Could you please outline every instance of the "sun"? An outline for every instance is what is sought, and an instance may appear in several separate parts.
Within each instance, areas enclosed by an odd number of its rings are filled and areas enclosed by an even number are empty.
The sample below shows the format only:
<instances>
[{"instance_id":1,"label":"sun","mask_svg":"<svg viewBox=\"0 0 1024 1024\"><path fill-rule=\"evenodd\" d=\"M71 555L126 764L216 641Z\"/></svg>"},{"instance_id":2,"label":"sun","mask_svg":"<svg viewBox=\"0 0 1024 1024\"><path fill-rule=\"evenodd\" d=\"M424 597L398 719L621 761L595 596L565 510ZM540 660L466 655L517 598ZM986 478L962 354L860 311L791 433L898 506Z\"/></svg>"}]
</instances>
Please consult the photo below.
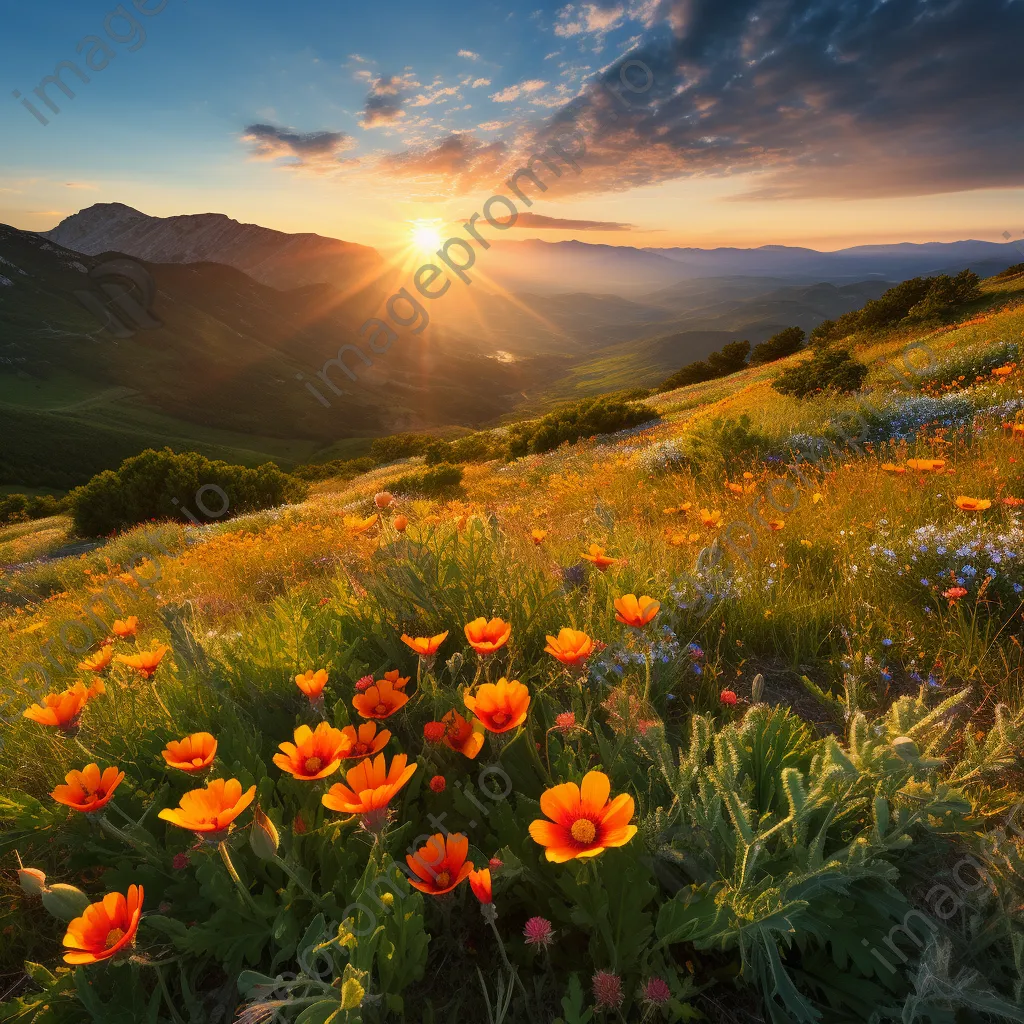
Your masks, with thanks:
<instances>
[{"instance_id":1,"label":"sun","mask_svg":"<svg viewBox=\"0 0 1024 1024\"><path fill-rule=\"evenodd\" d=\"M442 247L443 239L439 228L440 220L419 220L413 222L411 229L411 236L412 246L418 251L425 254L435 252Z\"/></svg>"}]
</instances>

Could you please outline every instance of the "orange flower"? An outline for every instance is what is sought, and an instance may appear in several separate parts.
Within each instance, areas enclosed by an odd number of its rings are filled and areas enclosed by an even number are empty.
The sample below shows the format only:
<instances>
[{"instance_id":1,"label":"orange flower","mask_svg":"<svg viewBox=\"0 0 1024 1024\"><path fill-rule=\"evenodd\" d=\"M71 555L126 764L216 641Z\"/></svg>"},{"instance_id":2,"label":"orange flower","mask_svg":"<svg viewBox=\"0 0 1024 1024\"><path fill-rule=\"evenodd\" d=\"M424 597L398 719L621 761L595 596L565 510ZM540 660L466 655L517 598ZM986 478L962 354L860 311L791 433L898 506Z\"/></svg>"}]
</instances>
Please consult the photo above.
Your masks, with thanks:
<instances>
[{"instance_id":1,"label":"orange flower","mask_svg":"<svg viewBox=\"0 0 1024 1024\"><path fill-rule=\"evenodd\" d=\"M160 645L151 651L143 651L135 655L126 656L122 655L117 656L117 661L137 670L144 678L148 679L152 677L164 656L171 649L165 645Z\"/></svg>"},{"instance_id":2,"label":"orange flower","mask_svg":"<svg viewBox=\"0 0 1024 1024\"><path fill-rule=\"evenodd\" d=\"M543 792L540 799L541 811L551 820L537 819L529 825L531 838L544 847L547 860L558 863L577 858L596 856L606 848L623 846L637 833L637 827L629 824L635 810L633 797L623 793L609 803L610 781L607 775L597 770L586 773L580 787L571 782L558 785Z\"/></svg>"},{"instance_id":3,"label":"orange flower","mask_svg":"<svg viewBox=\"0 0 1024 1024\"><path fill-rule=\"evenodd\" d=\"M591 544L589 548L589 553L583 553L581 557L585 560L590 562L598 569L603 572L610 566L616 564L617 559L607 556L604 548L596 544Z\"/></svg>"},{"instance_id":4,"label":"orange flower","mask_svg":"<svg viewBox=\"0 0 1024 1024\"><path fill-rule=\"evenodd\" d=\"M932 472L944 469L946 463L944 459L928 459L920 458L907 460L907 466L911 469L921 472Z\"/></svg>"},{"instance_id":5,"label":"orange flower","mask_svg":"<svg viewBox=\"0 0 1024 1024\"><path fill-rule=\"evenodd\" d=\"M177 740L170 740L162 753L167 766L191 773L198 773L209 767L213 762L217 749L217 741L213 735L208 732L198 732Z\"/></svg>"},{"instance_id":6,"label":"orange flower","mask_svg":"<svg viewBox=\"0 0 1024 1024\"><path fill-rule=\"evenodd\" d=\"M462 716L458 711L453 709L443 716L442 724L445 729L442 739L445 745L469 758L473 759L478 755L484 744L485 729L482 723L475 719L471 722Z\"/></svg>"},{"instance_id":7,"label":"orange flower","mask_svg":"<svg viewBox=\"0 0 1024 1024\"><path fill-rule=\"evenodd\" d=\"M446 836L439 833L434 835L415 854L405 856L409 867L416 878L408 879L411 885L425 894L440 895L449 892L468 877L474 869L474 863L466 860L469 845L467 837L458 833L450 833Z\"/></svg>"},{"instance_id":8,"label":"orange flower","mask_svg":"<svg viewBox=\"0 0 1024 1024\"><path fill-rule=\"evenodd\" d=\"M158 817L182 828L204 835L210 835L226 832L237 817L247 808L254 798L256 789L255 784L243 793L241 783L233 778L228 780L216 779L209 782L205 788L192 790L182 795L178 808L160 810Z\"/></svg>"},{"instance_id":9,"label":"orange flower","mask_svg":"<svg viewBox=\"0 0 1024 1024\"><path fill-rule=\"evenodd\" d=\"M703 526L711 528L718 528L722 522L722 513L718 510L709 510L703 507L699 513L701 522Z\"/></svg>"},{"instance_id":10,"label":"orange flower","mask_svg":"<svg viewBox=\"0 0 1024 1024\"><path fill-rule=\"evenodd\" d=\"M386 746L392 735L390 731L384 730L379 731L376 722L370 721L361 724L357 727L347 726L341 730L345 740L345 748L342 754L343 760L349 760L374 756Z\"/></svg>"},{"instance_id":11,"label":"orange flower","mask_svg":"<svg viewBox=\"0 0 1024 1024\"><path fill-rule=\"evenodd\" d=\"M448 630L431 637L421 637L413 638L403 633L401 640L422 658L430 658L435 655L439 647L448 636Z\"/></svg>"},{"instance_id":12,"label":"orange flower","mask_svg":"<svg viewBox=\"0 0 1024 1024\"><path fill-rule=\"evenodd\" d=\"M93 963L112 958L134 943L141 916L144 890L142 886L130 885L126 896L119 893L109 893L100 901L90 904L81 916L70 921L62 944L68 949L63 958L67 964L80 965Z\"/></svg>"},{"instance_id":13,"label":"orange flower","mask_svg":"<svg viewBox=\"0 0 1024 1024\"><path fill-rule=\"evenodd\" d=\"M955 505L960 509L966 511L984 511L991 507L992 502L987 499L981 499L960 495L955 498Z\"/></svg>"},{"instance_id":14,"label":"orange flower","mask_svg":"<svg viewBox=\"0 0 1024 1024\"><path fill-rule=\"evenodd\" d=\"M773 519L768 521L768 527L773 531L779 531L783 529L785 525L784 521L780 519Z\"/></svg>"},{"instance_id":15,"label":"orange flower","mask_svg":"<svg viewBox=\"0 0 1024 1024\"><path fill-rule=\"evenodd\" d=\"M394 499L392 494L387 491L382 491L375 494L374 498L374 502L377 508L382 510L386 509L393 504Z\"/></svg>"},{"instance_id":16,"label":"orange flower","mask_svg":"<svg viewBox=\"0 0 1024 1024\"><path fill-rule=\"evenodd\" d=\"M881 470L885 472L896 474L906 474L906 468L887 461L880 466Z\"/></svg>"},{"instance_id":17,"label":"orange flower","mask_svg":"<svg viewBox=\"0 0 1024 1024\"><path fill-rule=\"evenodd\" d=\"M993 376L1004 377L1012 373L1016 367L1017 363L1013 363L995 368L991 371Z\"/></svg>"},{"instance_id":18,"label":"orange flower","mask_svg":"<svg viewBox=\"0 0 1024 1024\"><path fill-rule=\"evenodd\" d=\"M343 733L326 722L320 722L314 731L307 725L300 725L294 732L294 743L284 742L279 745L280 752L273 756L274 764L297 779L311 781L327 777L337 770L349 745Z\"/></svg>"},{"instance_id":19,"label":"orange flower","mask_svg":"<svg viewBox=\"0 0 1024 1024\"><path fill-rule=\"evenodd\" d=\"M348 771L346 777L347 785L336 782L322 798L323 805L329 809L351 815L361 815L367 828L372 831L378 830L386 821L388 816L387 805L406 784L418 768L418 764L407 765L407 755L401 754L395 755L388 769L384 755L380 754L374 759L366 759Z\"/></svg>"},{"instance_id":20,"label":"orange flower","mask_svg":"<svg viewBox=\"0 0 1024 1024\"><path fill-rule=\"evenodd\" d=\"M468 876L471 888L474 894L481 903L486 905L493 902L492 887L491 877L489 867L484 869L471 871Z\"/></svg>"},{"instance_id":21,"label":"orange flower","mask_svg":"<svg viewBox=\"0 0 1024 1024\"><path fill-rule=\"evenodd\" d=\"M540 545L548 535L548 531L537 528L531 530L529 535L535 545Z\"/></svg>"},{"instance_id":22,"label":"orange flower","mask_svg":"<svg viewBox=\"0 0 1024 1024\"><path fill-rule=\"evenodd\" d=\"M407 530L409 523L408 517L404 515L398 515L393 519L392 524L394 528L397 532L402 533Z\"/></svg>"},{"instance_id":23,"label":"orange flower","mask_svg":"<svg viewBox=\"0 0 1024 1024\"><path fill-rule=\"evenodd\" d=\"M88 656L78 663L77 668L82 671L90 671L98 674L106 670L110 665L113 658L113 649L109 646L103 646L94 654Z\"/></svg>"},{"instance_id":24,"label":"orange flower","mask_svg":"<svg viewBox=\"0 0 1024 1024\"><path fill-rule=\"evenodd\" d=\"M1003 504L1009 507L1019 507L1024 506L1024 499L1012 496L1007 496L1002 499Z\"/></svg>"},{"instance_id":25,"label":"orange flower","mask_svg":"<svg viewBox=\"0 0 1024 1024\"><path fill-rule=\"evenodd\" d=\"M376 513L364 519L354 516L348 515L344 517L343 524L350 534L354 536L364 533L373 527L380 516Z\"/></svg>"},{"instance_id":26,"label":"orange flower","mask_svg":"<svg viewBox=\"0 0 1024 1024\"><path fill-rule=\"evenodd\" d=\"M390 682L394 690L404 690L406 684L410 681L410 677L401 677L398 669L389 671L384 674L384 681Z\"/></svg>"},{"instance_id":27,"label":"orange flower","mask_svg":"<svg viewBox=\"0 0 1024 1024\"><path fill-rule=\"evenodd\" d=\"M325 669L308 670L301 674L294 677L296 685L312 702L320 698L328 680L328 674Z\"/></svg>"},{"instance_id":28,"label":"orange flower","mask_svg":"<svg viewBox=\"0 0 1024 1024\"><path fill-rule=\"evenodd\" d=\"M496 684L486 683L479 687L475 696L464 693L464 704L484 726L488 731L500 734L516 728L526 720L530 699L528 688L517 680L510 681L503 677Z\"/></svg>"},{"instance_id":29,"label":"orange flower","mask_svg":"<svg viewBox=\"0 0 1024 1024\"><path fill-rule=\"evenodd\" d=\"M356 710L363 718L384 720L405 705L409 699L401 690L396 690L388 680L382 680L367 688L365 692L354 696L352 702Z\"/></svg>"},{"instance_id":30,"label":"orange flower","mask_svg":"<svg viewBox=\"0 0 1024 1024\"><path fill-rule=\"evenodd\" d=\"M113 792L124 778L124 772L115 767L108 767L101 773L98 765L93 763L80 770L72 770L66 774L66 785L58 785L51 793L52 798L59 803L84 813L93 813L103 808L113 796Z\"/></svg>"},{"instance_id":31,"label":"orange flower","mask_svg":"<svg viewBox=\"0 0 1024 1024\"><path fill-rule=\"evenodd\" d=\"M585 661L593 652L595 648L594 642L586 633L569 628L560 628L557 638L548 634L545 652L550 654L565 665L576 665Z\"/></svg>"},{"instance_id":32,"label":"orange flower","mask_svg":"<svg viewBox=\"0 0 1024 1024\"><path fill-rule=\"evenodd\" d=\"M660 603L645 595L638 598L632 594L627 594L620 598L615 599L616 621L638 629L642 628L652 621L660 609Z\"/></svg>"},{"instance_id":33,"label":"orange flower","mask_svg":"<svg viewBox=\"0 0 1024 1024\"><path fill-rule=\"evenodd\" d=\"M72 687L58 694L49 694L45 696L43 705L34 704L23 712L23 716L44 726L55 726L65 731L70 731L77 726L79 717L83 708L92 695L91 690L87 688L79 681Z\"/></svg>"},{"instance_id":34,"label":"orange flower","mask_svg":"<svg viewBox=\"0 0 1024 1024\"><path fill-rule=\"evenodd\" d=\"M489 621L479 617L466 625L464 629L467 639L476 652L481 655L486 655L494 653L505 645L510 637L511 625L499 618L493 618Z\"/></svg>"},{"instance_id":35,"label":"orange flower","mask_svg":"<svg viewBox=\"0 0 1024 1024\"><path fill-rule=\"evenodd\" d=\"M118 638L125 638L136 635L138 627L138 618L135 616L130 616L123 620L119 619L114 621L112 625L112 631Z\"/></svg>"}]
</instances>

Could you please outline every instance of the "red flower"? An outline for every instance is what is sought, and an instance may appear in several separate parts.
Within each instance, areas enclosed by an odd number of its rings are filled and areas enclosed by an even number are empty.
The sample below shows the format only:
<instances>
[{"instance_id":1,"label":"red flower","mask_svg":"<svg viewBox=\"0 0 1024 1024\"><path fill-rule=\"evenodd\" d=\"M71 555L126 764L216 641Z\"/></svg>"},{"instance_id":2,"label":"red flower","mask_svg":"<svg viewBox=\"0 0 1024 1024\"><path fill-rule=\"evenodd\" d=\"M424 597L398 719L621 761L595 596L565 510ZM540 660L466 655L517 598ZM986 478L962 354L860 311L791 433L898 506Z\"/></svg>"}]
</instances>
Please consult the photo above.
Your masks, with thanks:
<instances>
[{"instance_id":1,"label":"red flower","mask_svg":"<svg viewBox=\"0 0 1024 1024\"><path fill-rule=\"evenodd\" d=\"M526 944L547 947L553 940L554 934L550 920L536 916L529 919L526 923L523 932Z\"/></svg>"},{"instance_id":2,"label":"red flower","mask_svg":"<svg viewBox=\"0 0 1024 1024\"><path fill-rule=\"evenodd\" d=\"M723 689L720 694L720 702L725 705L733 706L737 704L738 699L736 694L733 690Z\"/></svg>"},{"instance_id":3,"label":"red flower","mask_svg":"<svg viewBox=\"0 0 1024 1024\"><path fill-rule=\"evenodd\" d=\"M366 691L370 686L374 685L375 680L373 675L367 675L360 678L355 684L355 688L357 692L362 693Z\"/></svg>"},{"instance_id":4,"label":"red flower","mask_svg":"<svg viewBox=\"0 0 1024 1024\"><path fill-rule=\"evenodd\" d=\"M621 979L615 974L605 971L597 971L594 975L592 981L597 1009L616 1009L621 1005L623 997Z\"/></svg>"},{"instance_id":5,"label":"red flower","mask_svg":"<svg viewBox=\"0 0 1024 1024\"><path fill-rule=\"evenodd\" d=\"M446 787L446 781L443 775L434 775L429 782L430 789L435 793L440 793L445 791Z\"/></svg>"},{"instance_id":6,"label":"red flower","mask_svg":"<svg viewBox=\"0 0 1024 1024\"><path fill-rule=\"evenodd\" d=\"M447 728L444 722L431 721L424 724L423 731L425 740L430 743L438 743L443 739Z\"/></svg>"},{"instance_id":7,"label":"red flower","mask_svg":"<svg viewBox=\"0 0 1024 1024\"><path fill-rule=\"evenodd\" d=\"M472 891L479 901L483 904L491 904L493 901L491 879L489 868L471 871L469 875L469 880Z\"/></svg>"}]
</instances>

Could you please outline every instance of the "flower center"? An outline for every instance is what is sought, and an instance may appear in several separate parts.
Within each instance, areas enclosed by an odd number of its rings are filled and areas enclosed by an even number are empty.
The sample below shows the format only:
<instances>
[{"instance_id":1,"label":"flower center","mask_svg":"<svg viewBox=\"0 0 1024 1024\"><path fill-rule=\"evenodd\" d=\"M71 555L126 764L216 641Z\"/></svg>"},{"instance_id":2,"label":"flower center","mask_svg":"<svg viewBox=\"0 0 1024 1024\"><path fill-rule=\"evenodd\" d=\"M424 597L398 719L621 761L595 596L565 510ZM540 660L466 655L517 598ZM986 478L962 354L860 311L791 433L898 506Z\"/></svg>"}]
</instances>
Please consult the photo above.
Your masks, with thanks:
<instances>
[{"instance_id":1,"label":"flower center","mask_svg":"<svg viewBox=\"0 0 1024 1024\"><path fill-rule=\"evenodd\" d=\"M116 945L124 937L125 933L121 928L115 928L108 932L105 942L105 948L109 949Z\"/></svg>"},{"instance_id":2,"label":"flower center","mask_svg":"<svg viewBox=\"0 0 1024 1024\"><path fill-rule=\"evenodd\" d=\"M354 746L353 751L356 755L361 755L366 754L369 748L366 743L359 742Z\"/></svg>"},{"instance_id":3,"label":"flower center","mask_svg":"<svg viewBox=\"0 0 1024 1024\"><path fill-rule=\"evenodd\" d=\"M571 834L573 839L579 843L584 844L589 844L593 842L597 833L596 827L592 821L582 818L575 821L571 827Z\"/></svg>"},{"instance_id":4,"label":"flower center","mask_svg":"<svg viewBox=\"0 0 1024 1024\"><path fill-rule=\"evenodd\" d=\"M386 715L388 711L388 707L383 703L378 703L374 709L374 713L378 715Z\"/></svg>"},{"instance_id":5,"label":"flower center","mask_svg":"<svg viewBox=\"0 0 1024 1024\"><path fill-rule=\"evenodd\" d=\"M204 763L204 758L199 756L192 758L191 764L195 767L202 767Z\"/></svg>"},{"instance_id":6,"label":"flower center","mask_svg":"<svg viewBox=\"0 0 1024 1024\"><path fill-rule=\"evenodd\" d=\"M305 760L304 768L307 773L312 774L319 772L322 767L322 760L318 757L310 757Z\"/></svg>"},{"instance_id":7,"label":"flower center","mask_svg":"<svg viewBox=\"0 0 1024 1024\"><path fill-rule=\"evenodd\" d=\"M450 873L446 871L442 871L436 876L435 883L436 887L440 889L447 888L451 883Z\"/></svg>"},{"instance_id":8,"label":"flower center","mask_svg":"<svg viewBox=\"0 0 1024 1024\"><path fill-rule=\"evenodd\" d=\"M502 712L497 712L492 715L492 721L494 725L500 726L505 724L509 720L509 716Z\"/></svg>"}]
</instances>

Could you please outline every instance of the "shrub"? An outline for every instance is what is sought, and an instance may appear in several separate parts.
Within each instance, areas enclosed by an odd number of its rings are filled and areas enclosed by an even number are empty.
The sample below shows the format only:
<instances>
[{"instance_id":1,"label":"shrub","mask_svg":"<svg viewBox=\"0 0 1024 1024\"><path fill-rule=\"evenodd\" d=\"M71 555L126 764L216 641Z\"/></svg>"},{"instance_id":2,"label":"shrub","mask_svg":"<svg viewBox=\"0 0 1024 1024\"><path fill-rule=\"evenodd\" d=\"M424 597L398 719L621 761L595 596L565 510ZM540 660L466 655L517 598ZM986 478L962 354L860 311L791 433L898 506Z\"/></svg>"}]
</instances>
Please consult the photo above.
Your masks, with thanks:
<instances>
[{"instance_id":1,"label":"shrub","mask_svg":"<svg viewBox=\"0 0 1024 1024\"><path fill-rule=\"evenodd\" d=\"M403 476L394 482L391 487L395 492L411 495L436 496L455 490L460 486L464 472L462 467L445 463L440 463L424 471Z\"/></svg>"},{"instance_id":2,"label":"shrub","mask_svg":"<svg viewBox=\"0 0 1024 1024\"><path fill-rule=\"evenodd\" d=\"M423 451L426 465L437 465L444 463L483 462L499 457L504 452L504 443L498 438L487 433L474 433L453 441L435 440Z\"/></svg>"},{"instance_id":3,"label":"shrub","mask_svg":"<svg viewBox=\"0 0 1024 1024\"><path fill-rule=\"evenodd\" d=\"M292 470L292 475L304 481L315 482L333 478L339 478L345 480L351 479L374 468L374 459L367 457L347 460L333 460L321 463L314 463L301 465Z\"/></svg>"},{"instance_id":4,"label":"shrub","mask_svg":"<svg viewBox=\"0 0 1024 1024\"><path fill-rule=\"evenodd\" d=\"M421 455L435 439L427 435L413 433L402 433L374 439L370 445L369 456L377 464L384 464L413 456Z\"/></svg>"},{"instance_id":5,"label":"shrub","mask_svg":"<svg viewBox=\"0 0 1024 1024\"><path fill-rule=\"evenodd\" d=\"M799 398L806 398L821 392L846 393L859 390L868 372L868 368L853 357L848 350L840 348L829 348L822 351L816 351L813 358L786 371L773 381L772 387L781 394Z\"/></svg>"},{"instance_id":6,"label":"shrub","mask_svg":"<svg viewBox=\"0 0 1024 1024\"><path fill-rule=\"evenodd\" d=\"M906 322L917 323L940 319L957 306L975 300L979 295L979 277L970 270L964 270L954 277L942 274L931 280L931 284L925 296L909 310L905 318Z\"/></svg>"},{"instance_id":7,"label":"shrub","mask_svg":"<svg viewBox=\"0 0 1024 1024\"><path fill-rule=\"evenodd\" d=\"M572 443L582 438L619 431L658 418L657 410L645 404L625 402L606 398L594 398L567 405L548 414L537 421L516 424L511 427L508 436L508 454L511 459L531 453L540 453L555 449L562 443Z\"/></svg>"},{"instance_id":8,"label":"shrub","mask_svg":"<svg viewBox=\"0 0 1024 1024\"><path fill-rule=\"evenodd\" d=\"M750 418L744 414L737 420L719 417L699 420L693 428L682 437L681 452L683 459L695 475L718 477L731 473L748 465L771 447L771 439L763 432L752 426Z\"/></svg>"},{"instance_id":9,"label":"shrub","mask_svg":"<svg viewBox=\"0 0 1024 1024\"><path fill-rule=\"evenodd\" d=\"M1009 267L1001 272L995 275L995 280L1003 280L1024 274L1024 263L1019 263Z\"/></svg>"},{"instance_id":10,"label":"shrub","mask_svg":"<svg viewBox=\"0 0 1024 1024\"><path fill-rule=\"evenodd\" d=\"M21 494L12 494L8 495L0 495L0 526L53 516L65 511L67 504L66 499L48 495L36 496Z\"/></svg>"},{"instance_id":11,"label":"shrub","mask_svg":"<svg viewBox=\"0 0 1024 1024\"><path fill-rule=\"evenodd\" d=\"M657 390L662 392L671 390L688 385L727 376L744 368L750 349L750 343L744 340L728 343L719 351L711 353L705 361L696 361L683 367L664 381Z\"/></svg>"},{"instance_id":12,"label":"shrub","mask_svg":"<svg viewBox=\"0 0 1024 1024\"><path fill-rule=\"evenodd\" d=\"M795 353L804 347L806 335L802 328L795 326L784 329L754 348L750 356L750 365L760 365L786 357Z\"/></svg>"},{"instance_id":13,"label":"shrub","mask_svg":"<svg viewBox=\"0 0 1024 1024\"><path fill-rule=\"evenodd\" d=\"M150 449L124 461L116 471L108 470L96 475L86 484L73 490L67 498L75 529L82 536L102 535L147 521L165 519L194 521L253 511L301 499L305 494L306 486L271 463L253 469L210 460L194 452L176 453L167 447L161 451ZM212 511L208 516L195 498L202 487L218 487L227 495L228 507L222 512L223 499L215 491L199 497Z\"/></svg>"}]
</instances>

